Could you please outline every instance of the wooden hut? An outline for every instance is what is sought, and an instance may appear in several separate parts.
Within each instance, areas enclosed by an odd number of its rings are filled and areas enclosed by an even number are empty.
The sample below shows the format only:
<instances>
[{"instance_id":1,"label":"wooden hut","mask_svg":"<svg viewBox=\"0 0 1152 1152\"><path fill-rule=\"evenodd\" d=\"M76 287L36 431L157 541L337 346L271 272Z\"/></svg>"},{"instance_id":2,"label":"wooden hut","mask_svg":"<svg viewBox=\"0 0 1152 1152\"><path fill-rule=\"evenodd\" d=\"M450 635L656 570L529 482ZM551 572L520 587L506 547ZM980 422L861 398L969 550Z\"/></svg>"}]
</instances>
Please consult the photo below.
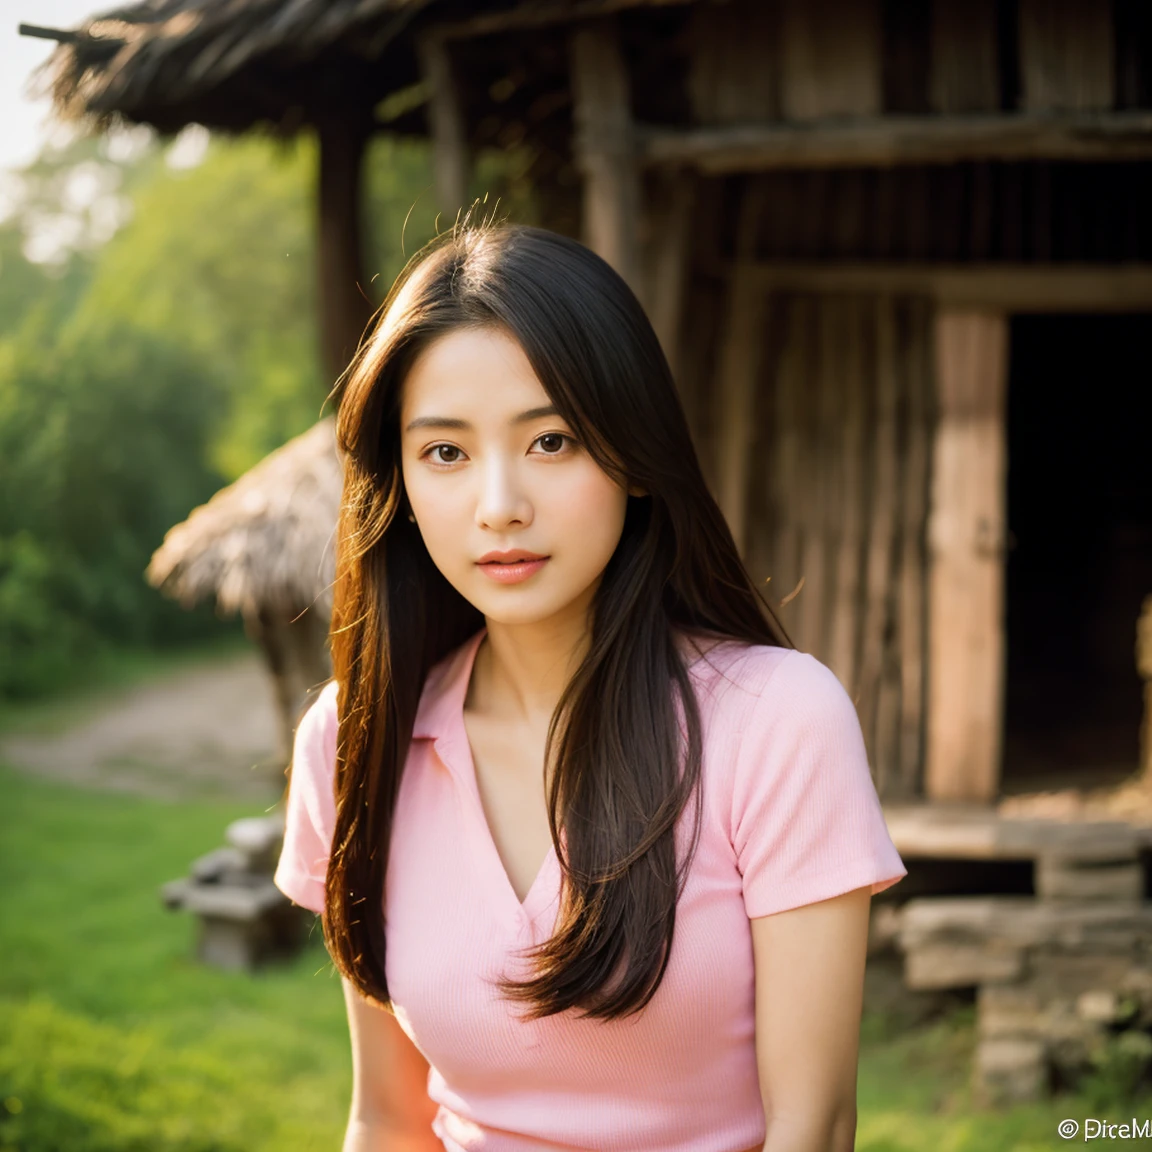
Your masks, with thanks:
<instances>
[{"instance_id":1,"label":"wooden hut","mask_svg":"<svg viewBox=\"0 0 1152 1152\"><path fill-rule=\"evenodd\" d=\"M260 646L273 682L280 725L280 757L288 763L294 729L309 692L331 675L326 645L334 567L333 538L341 494L342 471L331 416L280 448L169 530L146 571L148 581L189 607L211 598L222 615L240 614L250 637Z\"/></svg>"},{"instance_id":2,"label":"wooden hut","mask_svg":"<svg viewBox=\"0 0 1152 1152\"><path fill-rule=\"evenodd\" d=\"M540 223L582 238L619 270L643 299L673 365L703 464L746 560L799 645L830 665L855 698L891 830L914 874L893 892L908 903L890 925L903 944L910 986L980 988L980 1085L1012 1096L1038 1092L1054 1067L1083 1066L1132 1002L1152 1027L1152 913L1147 899L1148 791L1142 817L1109 824L997 817L1011 793L1112 783L1136 771L1143 704L1134 651L1141 600L1152 591L1152 488L1148 475L1152 398L1146 349L1152 325L1152 8L1143 0L152 0L67 32L30 29L62 40L49 69L62 114L240 131L258 124L319 134L320 313L330 377L340 374L362 328L359 166L371 132L416 133L432 140L439 205L450 219L465 202L472 156L489 146L527 149Z\"/></svg>"},{"instance_id":3,"label":"wooden hut","mask_svg":"<svg viewBox=\"0 0 1152 1152\"><path fill-rule=\"evenodd\" d=\"M1136 462L1146 454L1149 391L1142 355L1152 281L1152 12L1142 0L573 0L474 3L424 0L150 0L65 32L24 28L63 41L48 69L61 114L239 131L256 125L317 131L321 323L329 372L338 376L365 323L358 170L373 131L427 134L434 147L439 204L451 218L464 202L471 156L481 147L527 147L543 224L582 237L624 273L644 299L675 368L703 461L739 544L799 644L829 664L856 698L883 799L988 803L1044 782L1102 782L1136 769L1142 702L1132 651L1140 598L1152 589L1152 502Z\"/></svg>"}]
</instances>

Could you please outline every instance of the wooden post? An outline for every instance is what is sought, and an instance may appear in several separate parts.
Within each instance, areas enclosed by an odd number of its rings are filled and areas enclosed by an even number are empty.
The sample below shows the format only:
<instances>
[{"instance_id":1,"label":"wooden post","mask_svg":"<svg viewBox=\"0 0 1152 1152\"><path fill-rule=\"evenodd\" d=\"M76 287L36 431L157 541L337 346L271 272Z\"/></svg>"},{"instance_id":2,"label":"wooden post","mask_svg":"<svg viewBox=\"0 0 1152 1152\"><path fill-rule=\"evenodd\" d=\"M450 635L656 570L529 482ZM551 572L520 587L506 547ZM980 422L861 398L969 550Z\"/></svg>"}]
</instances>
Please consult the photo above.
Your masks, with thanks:
<instances>
[{"instance_id":1,"label":"wooden post","mask_svg":"<svg viewBox=\"0 0 1152 1152\"><path fill-rule=\"evenodd\" d=\"M355 351L373 309L364 294L363 255L361 217L361 176L363 157L370 130L369 121L351 113L327 115L319 121L318 242L320 331L325 374L332 383L343 373Z\"/></svg>"},{"instance_id":2,"label":"wooden post","mask_svg":"<svg viewBox=\"0 0 1152 1152\"><path fill-rule=\"evenodd\" d=\"M455 221L466 200L469 171L469 158L462 102L447 40L431 31L420 38L418 49L422 74L429 91L429 118L432 139L434 176L437 208L442 217L441 229L450 221Z\"/></svg>"},{"instance_id":3,"label":"wooden post","mask_svg":"<svg viewBox=\"0 0 1152 1152\"><path fill-rule=\"evenodd\" d=\"M1001 770L1005 647L1004 600L1006 537L1006 433L1007 319L1002 313L943 309L936 315L935 358L938 416L932 466L931 507L928 526L929 566L928 706L925 793L929 800L992 801L997 795Z\"/></svg>"},{"instance_id":4,"label":"wooden post","mask_svg":"<svg viewBox=\"0 0 1152 1152\"><path fill-rule=\"evenodd\" d=\"M607 260L638 294L642 291L638 238L640 210L640 180L631 114L629 80L614 21L607 19L575 27L571 35L570 50L575 129L574 152L584 180L584 239L588 246Z\"/></svg>"},{"instance_id":5,"label":"wooden post","mask_svg":"<svg viewBox=\"0 0 1152 1152\"><path fill-rule=\"evenodd\" d=\"M1020 66L1024 109L1038 111L1111 109L1114 104L1115 51L1111 0L1019 0Z\"/></svg>"}]
</instances>

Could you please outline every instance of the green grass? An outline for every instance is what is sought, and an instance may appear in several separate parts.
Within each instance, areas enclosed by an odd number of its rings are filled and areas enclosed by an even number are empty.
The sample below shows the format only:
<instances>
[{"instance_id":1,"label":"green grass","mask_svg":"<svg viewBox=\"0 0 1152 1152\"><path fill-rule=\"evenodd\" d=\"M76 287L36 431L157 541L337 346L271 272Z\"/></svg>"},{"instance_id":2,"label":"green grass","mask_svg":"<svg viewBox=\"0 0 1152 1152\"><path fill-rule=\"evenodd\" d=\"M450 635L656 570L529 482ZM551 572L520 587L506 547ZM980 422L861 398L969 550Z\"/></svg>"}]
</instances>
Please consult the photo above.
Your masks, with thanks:
<instances>
[{"instance_id":1,"label":"green grass","mask_svg":"<svg viewBox=\"0 0 1152 1152\"><path fill-rule=\"evenodd\" d=\"M194 962L192 918L163 910L156 890L162 882L185 873L190 860L219 844L228 821L255 812L235 803L173 803L92 792L32 779L0 767L0 1152L241 1152L334 1150L340 1147L350 1090L350 1059L339 983L318 938L294 962L253 975L222 973ZM858 1152L1047 1152L1063 1146L1055 1127L1065 1117L1115 1120L1152 1115L1152 1098L1122 1099L1105 1078L1080 1094L999 1113L975 1109L967 1084L974 1035L971 1009L927 1027L896 1033L886 1018L868 1016L863 1026L858 1090Z\"/></svg>"},{"instance_id":2,"label":"green grass","mask_svg":"<svg viewBox=\"0 0 1152 1152\"><path fill-rule=\"evenodd\" d=\"M350 1093L350 1060L339 983L318 938L295 962L251 976L214 971L192 960L194 928L190 916L164 911L156 890L163 881L183 875L192 858L220 844L226 823L254 811L236 804L168 804L36 781L0 768L0 1149L27 1152L259 1152L264 1149L338 1149Z\"/></svg>"}]
</instances>

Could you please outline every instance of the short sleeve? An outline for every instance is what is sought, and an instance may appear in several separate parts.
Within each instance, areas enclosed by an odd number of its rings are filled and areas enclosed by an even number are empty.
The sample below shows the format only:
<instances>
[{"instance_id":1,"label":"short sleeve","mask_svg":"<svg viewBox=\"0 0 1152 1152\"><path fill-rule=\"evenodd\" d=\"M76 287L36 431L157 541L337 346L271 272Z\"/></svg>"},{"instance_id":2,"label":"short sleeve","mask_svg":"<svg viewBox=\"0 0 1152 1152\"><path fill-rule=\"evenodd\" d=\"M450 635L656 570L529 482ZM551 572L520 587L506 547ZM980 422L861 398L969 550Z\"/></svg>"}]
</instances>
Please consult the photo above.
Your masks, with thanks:
<instances>
[{"instance_id":1,"label":"short sleeve","mask_svg":"<svg viewBox=\"0 0 1152 1152\"><path fill-rule=\"evenodd\" d=\"M737 741L731 820L732 840L742 881L747 915L754 918L818 902L868 885L873 895L892 886L907 873L888 832L870 771L862 731L854 704L833 672L811 655L791 650L770 672L744 714Z\"/></svg>"},{"instance_id":2,"label":"short sleeve","mask_svg":"<svg viewBox=\"0 0 1152 1152\"><path fill-rule=\"evenodd\" d=\"M295 736L288 794L283 845L274 880L278 888L295 903L319 914L324 908L327 865L335 823L335 803L333 789L338 731L337 696L338 685L334 680L324 688L300 721Z\"/></svg>"}]
</instances>

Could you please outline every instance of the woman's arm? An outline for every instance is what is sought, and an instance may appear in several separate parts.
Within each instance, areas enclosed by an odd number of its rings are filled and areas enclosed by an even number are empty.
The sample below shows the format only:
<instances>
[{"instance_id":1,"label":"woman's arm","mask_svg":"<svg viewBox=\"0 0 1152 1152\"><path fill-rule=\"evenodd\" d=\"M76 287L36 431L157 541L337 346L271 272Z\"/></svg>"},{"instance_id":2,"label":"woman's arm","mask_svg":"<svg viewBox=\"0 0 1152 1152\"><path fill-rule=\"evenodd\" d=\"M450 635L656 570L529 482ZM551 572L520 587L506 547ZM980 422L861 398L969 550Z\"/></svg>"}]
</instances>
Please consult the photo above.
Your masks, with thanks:
<instances>
[{"instance_id":1,"label":"woman's arm","mask_svg":"<svg viewBox=\"0 0 1152 1152\"><path fill-rule=\"evenodd\" d=\"M353 1056L353 1086L351 1112L342 1152L443 1152L443 1147L431 1127L437 1108L427 1095L428 1064L391 1013L367 1001L345 978L343 982Z\"/></svg>"},{"instance_id":2,"label":"woman's arm","mask_svg":"<svg viewBox=\"0 0 1152 1152\"><path fill-rule=\"evenodd\" d=\"M764 1152L850 1152L855 1146L857 1069L870 903L870 885L824 901L751 920L755 973L755 1023L758 1070L767 1128Z\"/></svg>"}]
</instances>

